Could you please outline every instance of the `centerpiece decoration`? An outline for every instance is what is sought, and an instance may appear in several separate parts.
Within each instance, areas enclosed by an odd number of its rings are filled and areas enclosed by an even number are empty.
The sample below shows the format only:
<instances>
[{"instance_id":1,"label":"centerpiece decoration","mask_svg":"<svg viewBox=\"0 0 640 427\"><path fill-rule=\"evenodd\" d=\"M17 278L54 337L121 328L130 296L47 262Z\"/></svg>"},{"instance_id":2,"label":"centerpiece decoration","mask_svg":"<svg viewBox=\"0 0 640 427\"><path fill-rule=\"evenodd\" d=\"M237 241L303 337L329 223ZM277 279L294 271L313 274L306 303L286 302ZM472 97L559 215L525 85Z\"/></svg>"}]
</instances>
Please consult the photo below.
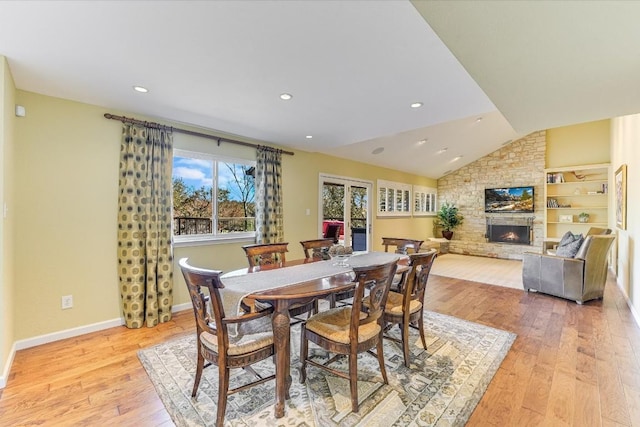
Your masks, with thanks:
<instances>
[{"instance_id":1,"label":"centerpiece decoration","mask_svg":"<svg viewBox=\"0 0 640 427\"><path fill-rule=\"evenodd\" d=\"M347 262L349 258L353 252L353 248L350 246L338 245L334 245L330 247L328 252L331 257L336 259L338 261L333 265L345 267L350 266Z\"/></svg>"}]
</instances>

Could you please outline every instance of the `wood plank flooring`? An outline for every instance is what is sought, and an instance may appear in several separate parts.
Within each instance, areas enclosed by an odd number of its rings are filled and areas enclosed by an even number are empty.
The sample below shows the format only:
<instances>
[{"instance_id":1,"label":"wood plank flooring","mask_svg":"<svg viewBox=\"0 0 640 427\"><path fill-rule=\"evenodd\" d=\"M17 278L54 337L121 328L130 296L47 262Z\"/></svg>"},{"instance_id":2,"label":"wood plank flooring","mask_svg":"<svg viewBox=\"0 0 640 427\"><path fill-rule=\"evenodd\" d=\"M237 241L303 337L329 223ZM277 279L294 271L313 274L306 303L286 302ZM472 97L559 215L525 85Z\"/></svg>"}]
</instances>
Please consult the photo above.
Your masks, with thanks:
<instances>
[{"instance_id":1,"label":"wood plank flooring","mask_svg":"<svg viewBox=\"0 0 640 427\"><path fill-rule=\"evenodd\" d=\"M518 290L431 275L427 292L427 309L514 332L518 337L469 421L469 426L640 426L640 332L619 290L611 278L608 282L604 299L580 305L557 298ZM38 425L83 426L106 425L129 426L172 426L171 421L136 355L137 350L194 331L192 311L177 313L172 321L151 329L130 330L120 327L23 350L17 352L6 389L0 391L0 426L33 426Z\"/></svg>"}]
</instances>

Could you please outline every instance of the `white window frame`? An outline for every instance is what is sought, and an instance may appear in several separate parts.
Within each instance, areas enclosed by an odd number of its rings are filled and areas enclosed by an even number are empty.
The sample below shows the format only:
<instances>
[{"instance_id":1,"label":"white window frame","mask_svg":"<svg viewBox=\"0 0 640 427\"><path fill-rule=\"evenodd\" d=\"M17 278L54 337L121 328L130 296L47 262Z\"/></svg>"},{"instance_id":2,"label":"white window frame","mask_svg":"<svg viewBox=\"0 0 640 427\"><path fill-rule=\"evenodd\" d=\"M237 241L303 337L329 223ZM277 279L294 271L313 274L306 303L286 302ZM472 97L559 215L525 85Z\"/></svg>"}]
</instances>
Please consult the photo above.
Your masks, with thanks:
<instances>
[{"instance_id":1,"label":"white window frame","mask_svg":"<svg viewBox=\"0 0 640 427\"><path fill-rule=\"evenodd\" d=\"M437 188L413 185L413 216L435 216L437 212Z\"/></svg>"},{"instance_id":2,"label":"white window frame","mask_svg":"<svg viewBox=\"0 0 640 427\"><path fill-rule=\"evenodd\" d=\"M172 215L172 235L174 246L181 246L204 245L214 243L255 242L256 232L237 232L222 234L217 234L217 221L214 220L217 216L217 198L218 174L218 163L232 163L256 167L256 161L202 152L174 148L173 153L173 157L184 157L212 161L213 165L212 175L213 179L214 196L212 202L212 219L213 221L211 234L189 235L173 235L173 212ZM173 198L172 200L172 212L173 210Z\"/></svg>"},{"instance_id":3,"label":"white window frame","mask_svg":"<svg viewBox=\"0 0 640 427\"><path fill-rule=\"evenodd\" d=\"M377 207L377 216L385 217L411 216L412 210L412 186L409 184L383 180L377 180L377 196L378 200Z\"/></svg>"}]
</instances>

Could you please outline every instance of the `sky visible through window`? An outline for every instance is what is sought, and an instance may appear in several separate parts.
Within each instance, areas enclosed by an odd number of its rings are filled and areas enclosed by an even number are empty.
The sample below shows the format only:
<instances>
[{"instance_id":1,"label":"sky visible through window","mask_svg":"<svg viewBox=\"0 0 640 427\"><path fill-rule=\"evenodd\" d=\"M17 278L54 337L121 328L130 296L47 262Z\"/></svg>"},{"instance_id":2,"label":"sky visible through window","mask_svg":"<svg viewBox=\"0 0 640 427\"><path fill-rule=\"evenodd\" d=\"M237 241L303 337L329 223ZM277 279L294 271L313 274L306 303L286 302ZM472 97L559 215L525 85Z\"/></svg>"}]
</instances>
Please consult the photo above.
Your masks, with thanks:
<instances>
[{"instance_id":1,"label":"sky visible through window","mask_svg":"<svg viewBox=\"0 0 640 427\"><path fill-rule=\"evenodd\" d=\"M193 187L196 189L203 187L211 188L213 184L212 175L212 161L199 159L174 156L173 177L174 179L181 178L187 186Z\"/></svg>"},{"instance_id":2,"label":"sky visible through window","mask_svg":"<svg viewBox=\"0 0 640 427\"><path fill-rule=\"evenodd\" d=\"M210 160L187 157L174 156L173 173L173 179L181 178L187 186L192 187L197 190L204 186L208 189L213 188L213 161ZM234 167L245 169L244 165L235 164L231 163L227 164L220 162L218 169L218 188L229 189L229 199L234 200L242 200L242 198L230 169Z\"/></svg>"}]
</instances>

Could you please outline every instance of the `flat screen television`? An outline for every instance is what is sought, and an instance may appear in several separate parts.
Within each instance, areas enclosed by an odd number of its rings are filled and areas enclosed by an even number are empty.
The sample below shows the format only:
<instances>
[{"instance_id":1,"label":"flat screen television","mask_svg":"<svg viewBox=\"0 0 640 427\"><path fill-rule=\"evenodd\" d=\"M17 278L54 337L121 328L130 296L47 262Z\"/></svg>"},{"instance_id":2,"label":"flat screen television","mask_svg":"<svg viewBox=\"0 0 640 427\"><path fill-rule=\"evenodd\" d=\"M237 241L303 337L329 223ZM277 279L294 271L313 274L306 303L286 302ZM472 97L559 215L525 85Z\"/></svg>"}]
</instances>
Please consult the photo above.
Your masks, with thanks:
<instances>
[{"instance_id":1,"label":"flat screen television","mask_svg":"<svg viewBox=\"0 0 640 427\"><path fill-rule=\"evenodd\" d=\"M534 186L522 186L520 187L494 188L489 188L485 189L485 212L490 213L534 213Z\"/></svg>"}]
</instances>

